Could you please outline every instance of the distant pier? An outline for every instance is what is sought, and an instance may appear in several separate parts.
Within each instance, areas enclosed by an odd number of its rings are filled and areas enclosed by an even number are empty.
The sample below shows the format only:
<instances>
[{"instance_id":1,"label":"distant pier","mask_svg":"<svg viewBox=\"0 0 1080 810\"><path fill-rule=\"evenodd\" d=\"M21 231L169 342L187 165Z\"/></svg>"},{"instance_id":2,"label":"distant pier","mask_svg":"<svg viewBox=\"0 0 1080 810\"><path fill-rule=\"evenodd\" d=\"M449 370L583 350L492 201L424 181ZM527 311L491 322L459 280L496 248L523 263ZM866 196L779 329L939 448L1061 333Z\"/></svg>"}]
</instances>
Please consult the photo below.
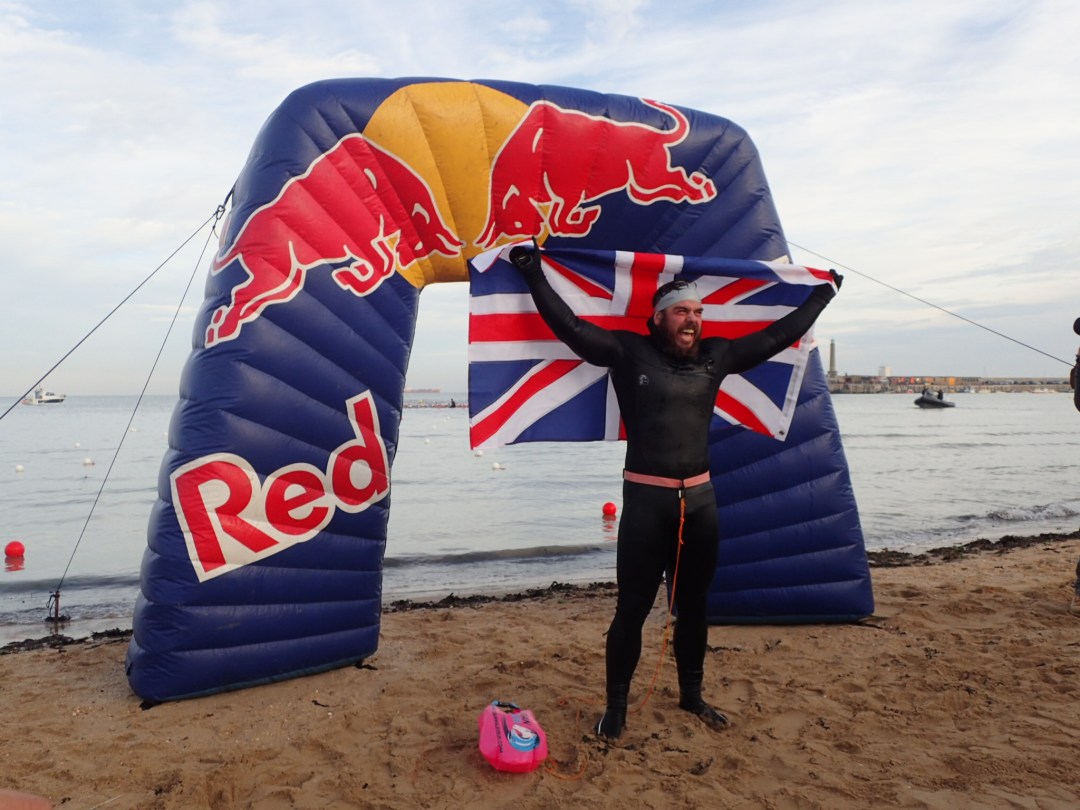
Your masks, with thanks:
<instances>
[{"instance_id":1,"label":"distant pier","mask_svg":"<svg viewBox=\"0 0 1080 810\"><path fill-rule=\"evenodd\" d=\"M829 392L835 394L920 393L924 389L952 394L959 393L1069 393L1071 389L1067 377L1046 378L1004 378L941 376L904 376L848 375L829 373L827 377Z\"/></svg>"},{"instance_id":2,"label":"distant pier","mask_svg":"<svg viewBox=\"0 0 1080 810\"><path fill-rule=\"evenodd\" d=\"M835 340L831 340L829 350L829 369L827 373L828 388L830 393L920 393L925 389L947 393L1067 393L1072 391L1067 376L1048 378L1005 378L946 376L919 376L891 375L888 366L881 366L878 375L855 375L838 373L836 344Z\"/></svg>"}]
</instances>

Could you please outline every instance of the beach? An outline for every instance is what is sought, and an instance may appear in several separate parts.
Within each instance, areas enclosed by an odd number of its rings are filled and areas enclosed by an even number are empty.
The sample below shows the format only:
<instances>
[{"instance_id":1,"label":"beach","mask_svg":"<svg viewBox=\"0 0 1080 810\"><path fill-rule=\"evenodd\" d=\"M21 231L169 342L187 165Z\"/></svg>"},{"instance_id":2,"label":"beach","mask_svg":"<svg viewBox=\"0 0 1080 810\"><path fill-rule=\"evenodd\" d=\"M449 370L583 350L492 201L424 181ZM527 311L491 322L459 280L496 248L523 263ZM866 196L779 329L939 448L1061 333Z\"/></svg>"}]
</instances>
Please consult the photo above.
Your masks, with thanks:
<instances>
[{"instance_id":1,"label":"beach","mask_svg":"<svg viewBox=\"0 0 1080 810\"><path fill-rule=\"evenodd\" d=\"M436 603L397 602L386 605L379 651L363 664L256 688L147 707L130 691L123 670L129 633L121 630L67 643L61 638L5 646L0 655L0 788L43 797L42 806L70 808L539 808L599 807L862 808L1074 808L1080 805L1080 616L1070 613L1080 533L1006 539L916 555L872 553L875 614L859 623L797 626L711 626L704 692L733 722L719 734L678 708L674 662L666 659L643 708L660 656L667 612L659 601L647 623L626 732L610 744L591 733L603 701L603 644L616 599L612 585L559 586L503 597L450 598ZM547 733L551 755L541 768L523 775L495 771L477 751L477 716L494 699L512 701L533 711ZM0 810L29 805L9 793L0 795Z\"/></svg>"}]
</instances>

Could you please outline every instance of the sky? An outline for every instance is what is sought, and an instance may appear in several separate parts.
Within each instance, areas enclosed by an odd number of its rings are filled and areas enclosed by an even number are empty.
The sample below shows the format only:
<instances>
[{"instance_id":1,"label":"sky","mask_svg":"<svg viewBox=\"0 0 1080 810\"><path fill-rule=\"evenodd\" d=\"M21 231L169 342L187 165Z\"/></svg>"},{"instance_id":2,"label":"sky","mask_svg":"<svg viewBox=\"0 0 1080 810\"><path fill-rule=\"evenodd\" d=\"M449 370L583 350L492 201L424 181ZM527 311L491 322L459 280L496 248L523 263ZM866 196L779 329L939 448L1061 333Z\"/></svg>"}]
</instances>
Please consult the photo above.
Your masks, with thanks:
<instances>
[{"instance_id":1,"label":"sky","mask_svg":"<svg viewBox=\"0 0 1080 810\"><path fill-rule=\"evenodd\" d=\"M44 384L70 394L176 393L210 265L207 222L239 174L262 123L293 89L326 78L424 76L555 84L660 100L729 118L747 131L757 146L795 262L844 272L844 288L817 324L819 345L835 342L839 373L1016 377L1066 377L1080 340L1071 329L1080 308L1080 88L1080 5L1068 0L959 0L898 3L861 0L685 0L554 0L546 3L328 0L306 5L268 0L144 3L132 0L0 0L0 239L5 267L0 272L0 395L19 396L75 347ZM423 291L408 386L466 390L467 285L444 283Z\"/></svg>"}]
</instances>

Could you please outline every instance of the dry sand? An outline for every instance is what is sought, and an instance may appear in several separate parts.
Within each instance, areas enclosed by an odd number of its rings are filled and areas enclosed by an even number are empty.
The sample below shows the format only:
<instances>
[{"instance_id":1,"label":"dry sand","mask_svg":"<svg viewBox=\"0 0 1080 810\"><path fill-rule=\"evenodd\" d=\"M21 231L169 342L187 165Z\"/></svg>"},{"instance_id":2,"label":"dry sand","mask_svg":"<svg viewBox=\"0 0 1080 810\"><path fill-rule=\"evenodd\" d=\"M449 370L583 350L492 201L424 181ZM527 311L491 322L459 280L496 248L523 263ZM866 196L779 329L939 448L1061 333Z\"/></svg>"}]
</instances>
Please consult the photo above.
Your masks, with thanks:
<instances>
[{"instance_id":1,"label":"dry sand","mask_svg":"<svg viewBox=\"0 0 1080 810\"><path fill-rule=\"evenodd\" d=\"M387 607L379 652L363 665L258 688L144 708L130 690L123 673L126 632L56 646L8 645L0 656L0 788L38 795L57 808L559 808L579 807L675 808L1078 808L1080 798L1080 617L1069 613L1080 535L1035 537L919 559L873 554L877 611L862 624L798 626L715 626L710 631L705 693L733 719L733 728L717 734L675 706L674 667L668 660L644 709L631 714L624 736L612 745L591 735L602 695L604 632L614 608L612 588L552 588L525 598ZM533 709L549 736L551 756L543 768L524 775L495 772L477 752L477 714L496 697ZM665 611L659 603L646 628L645 648L630 700L641 702L659 658ZM21 806L0 790L0 809Z\"/></svg>"}]
</instances>

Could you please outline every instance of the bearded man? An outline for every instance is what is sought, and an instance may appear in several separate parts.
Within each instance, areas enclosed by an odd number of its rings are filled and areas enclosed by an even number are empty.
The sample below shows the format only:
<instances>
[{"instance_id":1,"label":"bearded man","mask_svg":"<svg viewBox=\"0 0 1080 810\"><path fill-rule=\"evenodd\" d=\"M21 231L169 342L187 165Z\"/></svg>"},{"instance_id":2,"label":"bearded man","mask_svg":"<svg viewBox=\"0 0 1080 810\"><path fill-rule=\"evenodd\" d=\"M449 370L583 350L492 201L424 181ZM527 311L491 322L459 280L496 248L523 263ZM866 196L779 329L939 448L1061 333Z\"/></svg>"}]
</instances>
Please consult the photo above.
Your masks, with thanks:
<instances>
[{"instance_id":1,"label":"bearded man","mask_svg":"<svg viewBox=\"0 0 1080 810\"><path fill-rule=\"evenodd\" d=\"M626 433L622 512L618 532L616 572L618 591L616 610L606 640L606 709L597 726L597 734L612 740L620 736L625 726L630 683L640 657L642 629L665 574L675 585L674 602L678 617L673 640L680 694L678 707L701 718L713 730L728 727L728 719L703 700L702 689L707 638L706 599L717 563L718 541L717 508L709 471L708 430L718 389L726 374L745 372L795 343L810 327L836 293L831 285L817 285L805 303L764 329L736 339L701 337L703 306L694 283L676 279L660 287L653 298L654 311L648 322L648 336L625 330L607 330L579 319L545 280L539 250L520 246L511 249L510 261L524 277L539 313L556 336L586 362L609 369ZM842 277L831 271L838 290Z\"/></svg>"}]
</instances>

